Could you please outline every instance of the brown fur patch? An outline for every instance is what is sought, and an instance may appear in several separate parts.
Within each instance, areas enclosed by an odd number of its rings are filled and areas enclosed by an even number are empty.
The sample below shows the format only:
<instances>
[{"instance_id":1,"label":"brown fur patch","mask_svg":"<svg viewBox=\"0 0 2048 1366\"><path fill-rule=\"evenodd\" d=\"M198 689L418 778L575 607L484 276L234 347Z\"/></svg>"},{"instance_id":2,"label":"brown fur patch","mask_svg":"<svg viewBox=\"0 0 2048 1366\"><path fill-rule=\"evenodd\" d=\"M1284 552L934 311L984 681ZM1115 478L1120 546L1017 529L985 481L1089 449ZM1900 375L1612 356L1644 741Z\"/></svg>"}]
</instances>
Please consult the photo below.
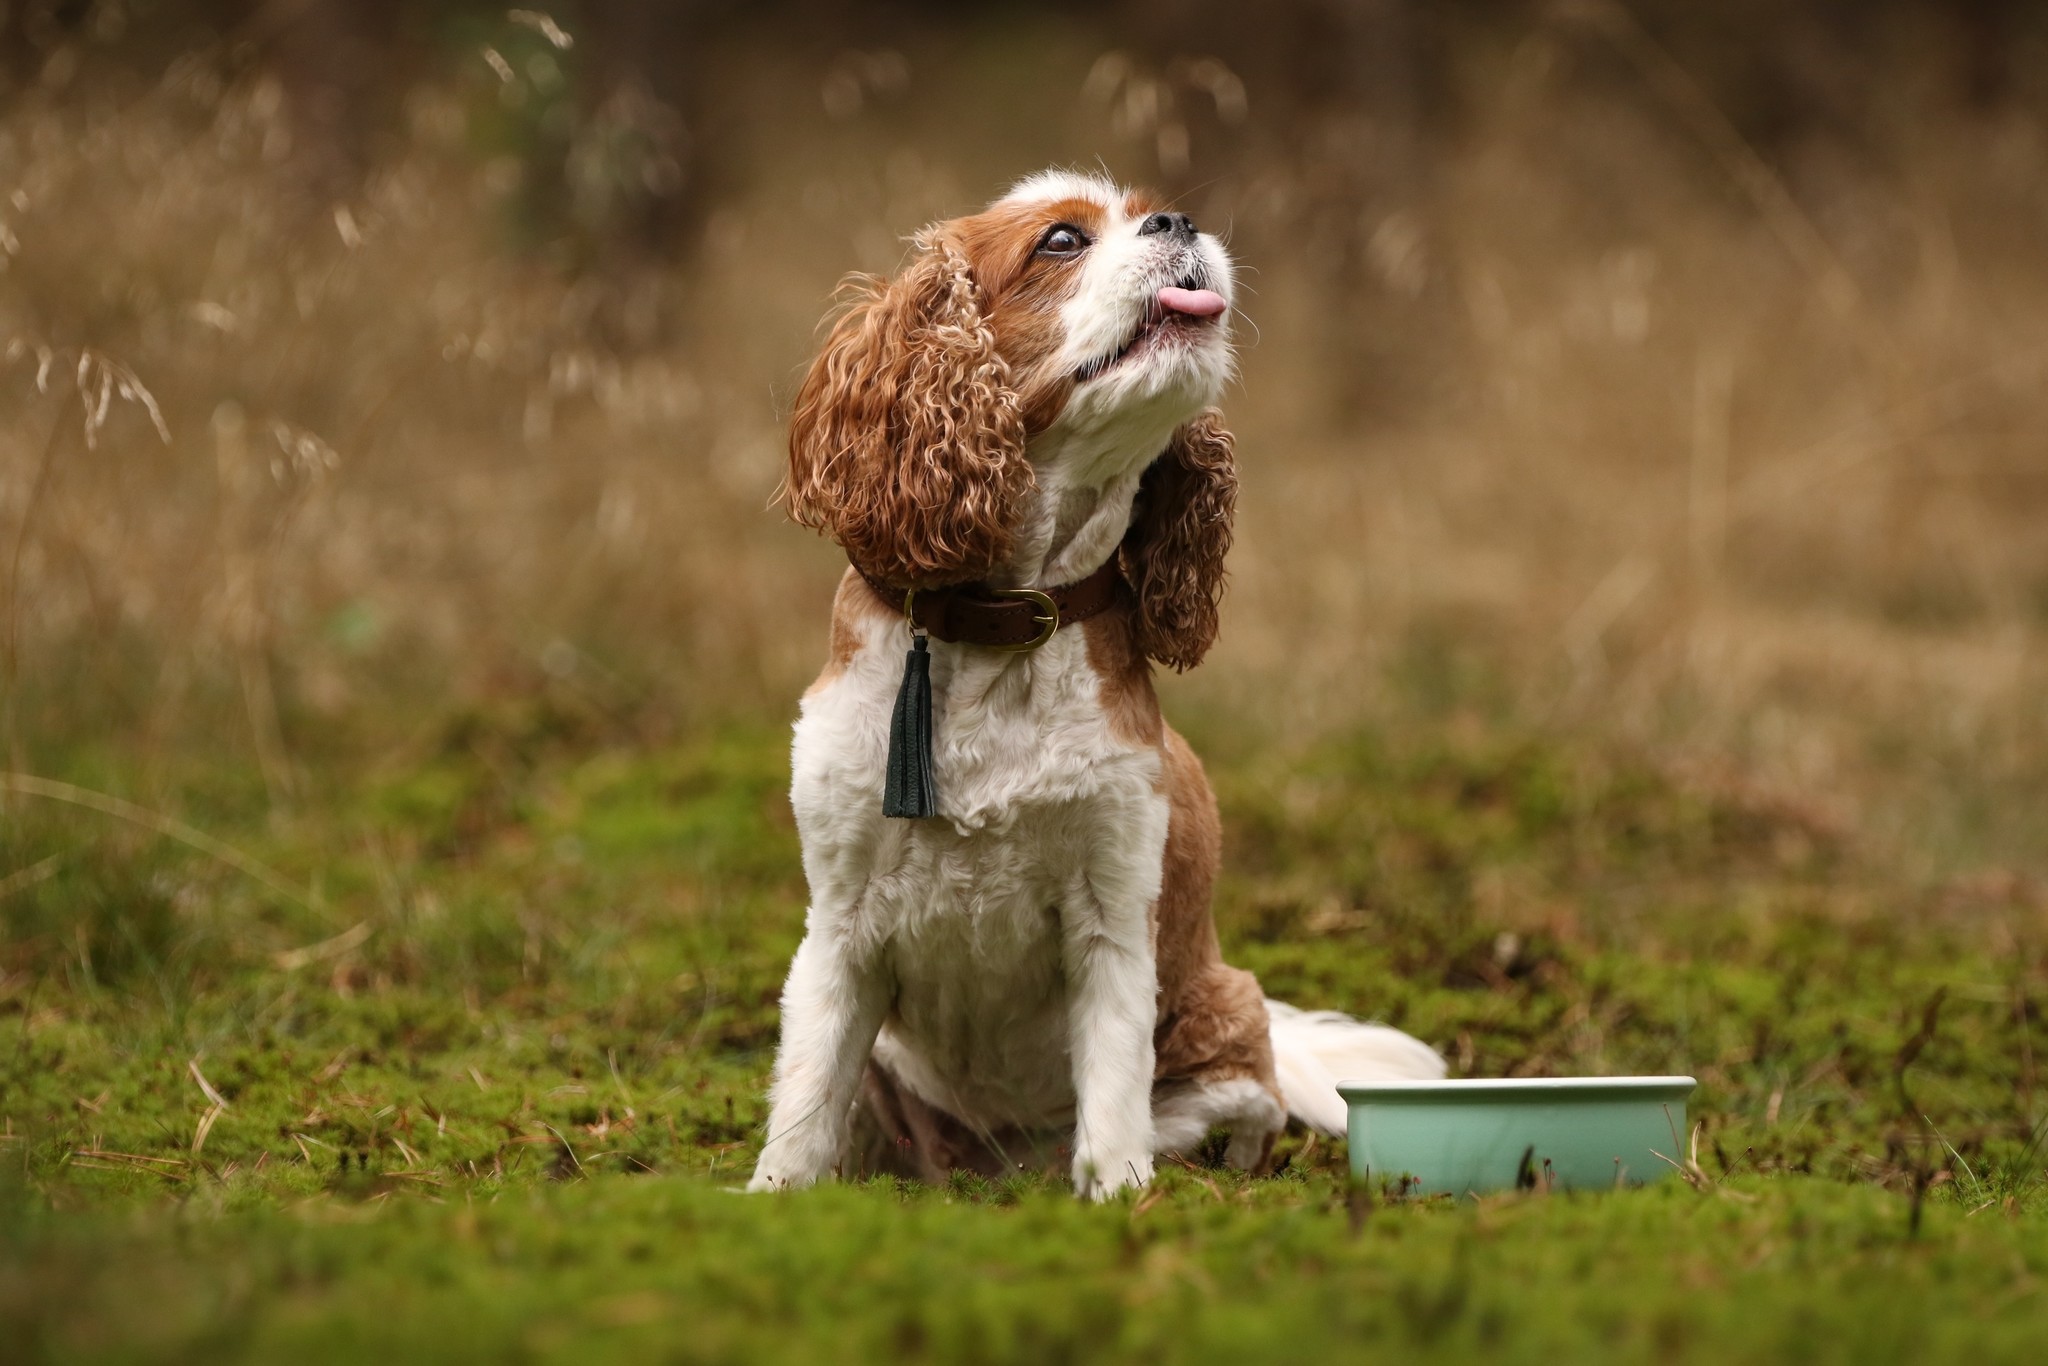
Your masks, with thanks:
<instances>
[{"instance_id":1,"label":"brown fur patch","mask_svg":"<svg viewBox=\"0 0 2048 1366\"><path fill-rule=\"evenodd\" d=\"M816 694L842 674L859 651L863 637L859 623L888 610L855 570L849 567L842 577L834 597L828 659L822 671L806 690L805 697Z\"/></svg>"},{"instance_id":2,"label":"brown fur patch","mask_svg":"<svg viewBox=\"0 0 2048 1366\"><path fill-rule=\"evenodd\" d=\"M987 299L987 312L1001 353L1009 363L1027 431L1034 434L1049 427L1063 409L1073 387L1072 376L1049 368L1064 342L1059 313L1077 286L1082 257L1060 258L1037 256L1036 248L1049 228L1065 222L1093 236L1101 231L1105 215L1101 206L1083 197L1055 201L1003 204L947 225L947 231L970 262Z\"/></svg>"},{"instance_id":3,"label":"brown fur patch","mask_svg":"<svg viewBox=\"0 0 2048 1366\"><path fill-rule=\"evenodd\" d=\"M1103 207L1087 198L999 203L981 213L949 221L944 230L973 264L977 281L986 293L993 313L1011 304L1028 306L1063 303L1072 290L1071 282L1081 257L1041 257L1035 252L1048 229L1062 223L1071 224L1092 238L1101 232L1105 215Z\"/></svg>"},{"instance_id":4,"label":"brown fur patch","mask_svg":"<svg viewBox=\"0 0 2048 1366\"><path fill-rule=\"evenodd\" d=\"M1159 746L1165 728L1145 656L1138 646L1135 617L1127 590L1121 589L1122 598L1116 607L1081 624L1088 663L1098 677L1098 694L1113 735L1135 748Z\"/></svg>"},{"instance_id":5,"label":"brown fur patch","mask_svg":"<svg viewBox=\"0 0 2048 1366\"><path fill-rule=\"evenodd\" d=\"M1224 964L1211 911L1211 897L1221 855L1221 823L1213 795L1198 759L1180 735L1166 727L1161 749L1170 811L1162 890L1154 911L1159 982L1158 1021L1155 1030L1155 1080L1253 1078L1279 1098L1263 994L1253 974Z\"/></svg>"}]
</instances>

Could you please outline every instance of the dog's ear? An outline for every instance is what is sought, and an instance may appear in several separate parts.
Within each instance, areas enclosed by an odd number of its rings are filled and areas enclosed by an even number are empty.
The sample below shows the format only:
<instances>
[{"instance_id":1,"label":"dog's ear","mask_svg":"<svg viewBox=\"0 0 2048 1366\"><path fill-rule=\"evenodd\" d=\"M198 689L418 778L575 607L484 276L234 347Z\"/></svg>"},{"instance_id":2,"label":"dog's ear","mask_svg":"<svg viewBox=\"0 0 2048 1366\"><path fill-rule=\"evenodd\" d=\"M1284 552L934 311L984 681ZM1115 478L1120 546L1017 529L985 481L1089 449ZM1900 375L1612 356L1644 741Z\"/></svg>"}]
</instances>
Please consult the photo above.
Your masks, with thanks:
<instances>
[{"instance_id":1,"label":"dog's ear","mask_svg":"<svg viewBox=\"0 0 2048 1366\"><path fill-rule=\"evenodd\" d=\"M800 389L792 416L788 472L781 495L792 519L836 539L857 569L884 583L924 587L981 579L1007 556L1020 500L1033 484L1025 454L1025 422L966 257L929 230L918 238L916 259L892 281L859 276L847 282L853 303L836 323Z\"/></svg>"},{"instance_id":2,"label":"dog's ear","mask_svg":"<svg viewBox=\"0 0 2048 1366\"><path fill-rule=\"evenodd\" d=\"M1167 448L1144 473L1122 549L1125 572L1137 595L1139 644L1148 657L1179 672L1198 665L1216 637L1224 579L1223 563L1231 542L1237 483L1233 437L1213 408L1177 430Z\"/></svg>"}]
</instances>

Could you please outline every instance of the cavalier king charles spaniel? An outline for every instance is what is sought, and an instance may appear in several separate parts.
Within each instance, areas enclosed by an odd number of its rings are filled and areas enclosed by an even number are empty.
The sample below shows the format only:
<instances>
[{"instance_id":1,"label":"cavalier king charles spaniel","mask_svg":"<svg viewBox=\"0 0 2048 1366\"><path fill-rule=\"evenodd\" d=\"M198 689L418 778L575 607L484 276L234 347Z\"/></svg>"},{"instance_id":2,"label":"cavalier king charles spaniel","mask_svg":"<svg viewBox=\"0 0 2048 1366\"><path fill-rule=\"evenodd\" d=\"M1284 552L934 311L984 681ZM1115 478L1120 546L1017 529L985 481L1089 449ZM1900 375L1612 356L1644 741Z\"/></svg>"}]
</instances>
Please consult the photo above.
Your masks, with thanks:
<instances>
[{"instance_id":1,"label":"cavalier king charles spaniel","mask_svg":"<svg viewBox=\"0 0 2048 1366\"><path fill-rule=\"evenodd\" d=\"M804 698L794 732L792 799L812 902L786 984L766 1139L749 1189L797 1188L834 1175L888 1172L938 1181L958 1168L992 1174L1065 1161L1079 1194L1098 1199L1149 1180L1156 1154L1187 1153L1222 1128L1231 1166L1260 1170L1288 1116L1333 1136L1346 1129L1337 1080L1441 1077L1438 1054L1397 1030L1265 1000L1254 976L1223 961L1209 905L1221 848L1218 812L1199 760L1160 714L1151 667L1193 668L1214 641L1235 497L1233 441L1214 405L1233 372L1231 258L1185 214L1095 177L1055 171L1030 178L982 212L927 227L893 280L859 279L795 399L784 501L794 520L832 536L851 561L834 600L829 662ZM904 811L899 776L925 804Z\"/></svg>"}]
</instances>

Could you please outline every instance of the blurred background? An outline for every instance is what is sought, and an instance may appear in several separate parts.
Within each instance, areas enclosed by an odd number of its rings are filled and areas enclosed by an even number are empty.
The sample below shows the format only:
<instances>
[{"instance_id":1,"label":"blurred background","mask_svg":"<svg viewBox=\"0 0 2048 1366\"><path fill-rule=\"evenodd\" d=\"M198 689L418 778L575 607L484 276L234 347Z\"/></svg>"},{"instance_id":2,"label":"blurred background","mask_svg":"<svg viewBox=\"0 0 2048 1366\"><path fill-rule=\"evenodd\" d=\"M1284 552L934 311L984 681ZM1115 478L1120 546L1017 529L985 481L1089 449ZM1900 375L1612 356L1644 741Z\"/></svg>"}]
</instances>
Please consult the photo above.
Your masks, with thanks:
<instances>
[{"instance_id":1,"label":"blurred background","mask_svg":"<svg viewBox=\"0 0 2048 1366\"><path fill-rule=\"evenodd\" d=\"M1244 467L1243 511L1222 643L1201 672L1164 684L1169 711L1209 721L1206 735L1301 742L1356 726L1453 727L1491 716L1641 749L1705 782L1750 785L1936 861L2048 867L2048 402L2048 13L2000 0L1566 0L1314 0L1003 4L615 3L524 9L370 0L13 0L0 23L0 722L12 769L87 774L100 753L139 773L195 750L261 774L263 800L287 812L338 755L401 760L423 729L480 709L516 709L536 728L637 742L787 717L821 659L839 555L773 510L786 408L842 273L892 270L921 223L976 208L1025 173L1063 163L1157 186L1228 242L1245 272L1242 381L1226 403Z\"/></svg>"}]
</instances>

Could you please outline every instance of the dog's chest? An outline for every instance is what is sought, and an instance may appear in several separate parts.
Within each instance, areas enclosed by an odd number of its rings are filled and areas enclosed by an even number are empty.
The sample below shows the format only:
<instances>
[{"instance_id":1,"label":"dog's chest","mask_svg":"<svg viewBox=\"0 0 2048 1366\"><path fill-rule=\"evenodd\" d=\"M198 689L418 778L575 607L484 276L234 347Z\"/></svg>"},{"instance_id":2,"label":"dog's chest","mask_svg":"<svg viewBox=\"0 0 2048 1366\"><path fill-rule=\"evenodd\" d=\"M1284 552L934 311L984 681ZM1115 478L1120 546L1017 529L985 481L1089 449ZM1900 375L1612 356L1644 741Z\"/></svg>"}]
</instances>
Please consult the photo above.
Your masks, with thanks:
<instances>
[{"instance_id":1,"label":"dog's chest","mask_svg":"<svg viewBox=\"0 0 2048 1366\"><path fill-rule=\"evenodd\" d=\"M1109 722L1078 631L1028 658L935 650L935 778L941 815L925 821L890 820L879 814L889 723L904 647L900 626L858 653L839 677L807 698L795 737L792 792L812 894L812 930L844 934L880 953L894 984L893 1009L877 1051L912 1089L955 1113L999 1123L1047 1123L1072 1104L1062 945L1062 917L1090 913L1104 895L1143 910L1157 895L1167 820L1157 750L1118 736Z\"/></svg>"},{"instance_id":2,"label":"dog's chest","mask_svg":"<svg viewBox=\"0 0 2048 1366\"><path fill-rule=\"evenodd\" d=\"M939 822L923 822L906 837L900 862L868 882L859 913L881 930L879 950L892 983L892 1007L876 1053L906 1087L948 1112L981 1126L1039 1128L1069 1123L1073 1104L1069 980L1064 949L1068 936L1087 938L1107 896L1119 898L1123 913L1144 915L1157 894L1166 820L1165 801L1147 786L1140 793L1112 780L1101 789L1063 804L1034 804L1016 812L1001 828L961 832Z\"/></svg>"}]
</instances>

